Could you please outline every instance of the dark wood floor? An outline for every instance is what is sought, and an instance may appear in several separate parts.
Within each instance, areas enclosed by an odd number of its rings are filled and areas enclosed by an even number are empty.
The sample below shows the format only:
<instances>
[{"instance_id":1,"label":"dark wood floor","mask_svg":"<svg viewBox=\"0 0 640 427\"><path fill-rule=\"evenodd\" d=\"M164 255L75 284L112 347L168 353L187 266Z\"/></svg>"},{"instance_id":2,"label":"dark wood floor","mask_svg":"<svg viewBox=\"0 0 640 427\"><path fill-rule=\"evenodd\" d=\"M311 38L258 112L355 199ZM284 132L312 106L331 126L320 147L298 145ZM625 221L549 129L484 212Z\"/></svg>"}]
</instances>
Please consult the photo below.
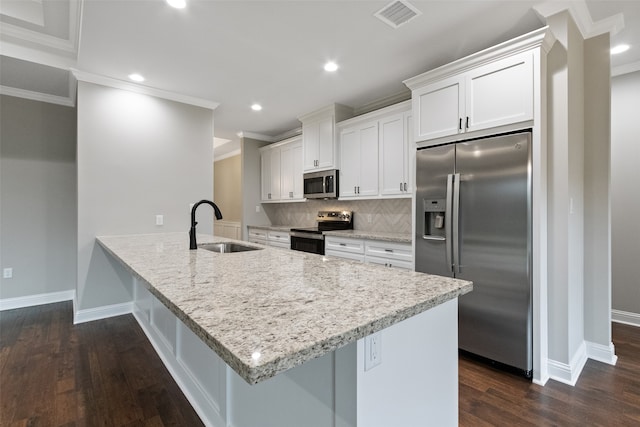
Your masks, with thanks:
<instances>
[{"instance_id":1,"label":"dark wood floor","mask_svg":"<svg viewBox=\"0 0 640 427\"><path fill-rule=\"evenodd\" d=\"M173 380L132 316L124 316L72 326L72 303L60 303L0 312L0 426L200 426L201 422ZM460 426L640 426L640 328L613 324L613 339L619 359L615 367L589 360L575 388L551 380L544 388L526 380L465 358L460 358Z\"/></svg>"},{"instance_id":2,"label":"dark wood floor","mask_svg":"<svg viewBox=\"0 0 640 427\"><path fill-rule=\"evenodd\" d=\"M200 420L164 366L134 318L130 315L76 325L72 325L72 304L68 302L0 312L0 426L202 426Z\"/></svg>"}]
</instances>

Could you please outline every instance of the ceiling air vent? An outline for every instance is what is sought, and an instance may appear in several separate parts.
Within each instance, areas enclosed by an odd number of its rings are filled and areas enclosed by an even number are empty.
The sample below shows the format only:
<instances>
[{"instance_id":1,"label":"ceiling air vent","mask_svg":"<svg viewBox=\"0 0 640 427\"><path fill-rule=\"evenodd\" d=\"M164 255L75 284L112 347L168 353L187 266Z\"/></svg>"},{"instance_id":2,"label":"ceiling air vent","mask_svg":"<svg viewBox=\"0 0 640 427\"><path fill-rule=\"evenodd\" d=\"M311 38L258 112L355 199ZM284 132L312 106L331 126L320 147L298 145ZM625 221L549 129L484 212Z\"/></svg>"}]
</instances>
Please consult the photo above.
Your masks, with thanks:
<instances>
[{"instance_id":1,"label":"ceiling air vent","mask_svg":"<svg viewBox=\"0 0 640 427\"><path fill-rule=\"evenodd\" d=\"M405 24L415 17L420 15L421 13L417 8L406 1L402 0L394 1L383 8L374 14L374 16L393 28L397 28Z\"/></svg>"}]
</instances>

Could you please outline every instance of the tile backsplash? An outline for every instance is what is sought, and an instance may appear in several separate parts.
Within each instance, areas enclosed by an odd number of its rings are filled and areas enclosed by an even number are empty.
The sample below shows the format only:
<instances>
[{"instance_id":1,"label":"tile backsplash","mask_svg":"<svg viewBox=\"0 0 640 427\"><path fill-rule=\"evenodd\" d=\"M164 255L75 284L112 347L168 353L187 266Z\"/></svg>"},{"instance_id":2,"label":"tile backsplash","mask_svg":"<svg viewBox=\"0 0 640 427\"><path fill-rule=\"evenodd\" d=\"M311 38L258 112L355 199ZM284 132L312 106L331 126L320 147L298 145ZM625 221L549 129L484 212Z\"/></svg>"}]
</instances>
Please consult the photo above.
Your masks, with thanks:
<instances>
[{"instance_id":1,"label":"tile backsplash","mask_svg":"<svg viewBox=\"0 0 640 427\"><path fill-rule=\"evenodd\" d=\"M291 203L263 204L264 210L273 226L312 227L316 225L315 218L318 211L323 210L345 210L354 212L354 230L385 232L411 233L412 221L411 199L384 199L347 201L331 200L309 200L305 202Z\"/></svg>"}]
</instances>

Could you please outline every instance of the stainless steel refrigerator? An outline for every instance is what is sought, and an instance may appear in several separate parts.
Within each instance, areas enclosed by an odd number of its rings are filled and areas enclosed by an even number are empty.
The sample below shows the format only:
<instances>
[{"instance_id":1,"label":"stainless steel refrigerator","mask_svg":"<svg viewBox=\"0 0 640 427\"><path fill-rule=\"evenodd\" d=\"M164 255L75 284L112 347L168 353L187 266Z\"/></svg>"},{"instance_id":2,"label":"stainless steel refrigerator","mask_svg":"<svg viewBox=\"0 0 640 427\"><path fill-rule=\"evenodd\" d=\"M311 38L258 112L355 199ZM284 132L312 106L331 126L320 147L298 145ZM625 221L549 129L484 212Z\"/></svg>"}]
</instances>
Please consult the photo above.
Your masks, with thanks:
<instances>
[{"instance_id":1,"label":"stainless steel refrigerator","mask_svg":"<svg viewBox=\"0 0 640 427\"><path fill-rule=\"evenodd\" d=\"M531 228L531 132L519 132L417 150L416 187L416 271L470 280L474 283L473 291L459 298L459 348L482 357L516 369L529 378L532 374L532 329Z\"/></svg>"}]
</instances>

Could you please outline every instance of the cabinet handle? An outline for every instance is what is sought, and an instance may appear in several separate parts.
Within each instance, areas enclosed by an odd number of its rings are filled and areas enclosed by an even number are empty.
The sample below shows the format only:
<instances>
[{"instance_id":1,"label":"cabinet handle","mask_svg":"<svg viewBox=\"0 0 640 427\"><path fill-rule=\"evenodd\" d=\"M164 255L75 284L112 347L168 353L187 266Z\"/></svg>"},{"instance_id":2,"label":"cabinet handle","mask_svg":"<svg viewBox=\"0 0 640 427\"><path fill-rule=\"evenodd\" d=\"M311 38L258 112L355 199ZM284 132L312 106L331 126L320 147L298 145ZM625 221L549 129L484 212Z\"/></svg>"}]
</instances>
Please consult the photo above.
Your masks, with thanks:
<instances>
[{"instance_id":1,"label":"cabinet handle","mask_svg":"<svg viewBox=\"0 0 640 427\"><path fill-rule=\"evenodd\" d=\"M470 128L469 127L469 116L467 116L466 119L466 129Z\"/></svg>"},{"instance_id":2,"label":"cabinet handle","mask_svg":"<svg viewBox=\"0 0 640 427\"><path fill-rule=\"evenodd\" d=\"M400 191L403 191L403 183L400 183Z\"/></svg>"},{"instance_id":3,"label":"cabinet handle","mask_svg":"<svg viewBox=\"0 0 640 427\"><path fill-rule=\"evenodd\" d=\"M358 194L360 194L360 188L358 185L357 190Z\"/></svg>"},{"instance_id":4,"label":"cabinet handle","mask_svg":"<svg viewBox=\"0 0 640 427\"><path fill-rule=\"evenodd\" d=\"M459 118L459 129L461 132L462 128L462 118Z\"/></svg>"},{"instance_id":5,"label":"cabinet handle","mask_svg":"<svg viewBox=\"0 0 640 427\"><path fill-rule=\"evenodd\" d=\"M344 243L339 243L339 245L344 247L345 246L347 245Z\"/></svg>"},{"instance_id":6,"label":"cabinet handle","mask_svg":"<svg viewBox=\"0 0 640 427\"><path fill-rule=\"evenodd\" d=\"M385 249L385 252L389 253L393 253L393 250L391 249Z\"/></svg>"},{"instance_id":7,"label":"cabinet handle","mask_svg":"<svg viewBox=\"0 0 640 427\"><path fill-rule=\"evenodd\" d=\"M405 181L404 186L404 191L407 191L407 184Z\"/></svg>"},{"instance_id":8,"label":"cabinet handle","mask_svg":"<svg viewBox=\"0 0 640 427\"><path fill-rule=\"evenodd\" d=\"M271 199L271 193L268 193L268 199Z\"/></svg>"}]
</instances>

